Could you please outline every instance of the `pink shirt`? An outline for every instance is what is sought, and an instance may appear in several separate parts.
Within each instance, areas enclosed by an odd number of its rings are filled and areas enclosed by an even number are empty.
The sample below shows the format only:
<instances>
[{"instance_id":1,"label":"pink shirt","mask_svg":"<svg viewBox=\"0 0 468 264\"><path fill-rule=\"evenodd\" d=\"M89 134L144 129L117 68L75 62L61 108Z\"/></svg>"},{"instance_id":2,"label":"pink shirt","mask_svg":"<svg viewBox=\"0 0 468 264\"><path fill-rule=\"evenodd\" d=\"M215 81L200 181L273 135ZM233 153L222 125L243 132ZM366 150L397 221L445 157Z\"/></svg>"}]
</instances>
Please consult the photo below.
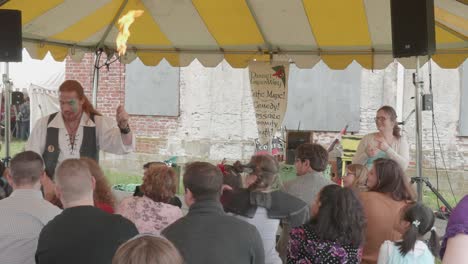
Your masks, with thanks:
<instances>
[{"instance_id":1,"label":"pink shirt","mask_svg":"<svg viewBox=\"0 0 468 264\"><path fill-rule=\"evenodd\" d=\"M141 197L129 197L122 200L115 213L120 214L133 222L140 233L149 233L159 235L163 229L183 216L182 212L180 208L169 204L159 202L155 202L151 199L145 196Z\"/></svg>"}]
</instances>

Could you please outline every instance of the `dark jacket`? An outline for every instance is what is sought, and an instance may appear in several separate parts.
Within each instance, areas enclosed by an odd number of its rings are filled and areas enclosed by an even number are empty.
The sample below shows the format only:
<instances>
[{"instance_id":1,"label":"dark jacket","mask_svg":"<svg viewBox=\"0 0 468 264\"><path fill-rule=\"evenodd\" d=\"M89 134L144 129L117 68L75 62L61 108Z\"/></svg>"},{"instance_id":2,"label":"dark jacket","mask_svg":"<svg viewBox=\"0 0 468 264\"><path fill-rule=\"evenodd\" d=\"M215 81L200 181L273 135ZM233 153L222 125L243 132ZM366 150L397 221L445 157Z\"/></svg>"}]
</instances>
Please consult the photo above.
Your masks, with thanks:
<instances>
[{"instance_id":1,"label":"dark jacket","mask_svg":"<svg viewBox=\"0 0 468 264\"><path fill-rule=\"evenodd\" d=\"M250 191L246 189L242 189L235 191L226 193L226 202L224 206L225 211L250 218L254 217L258 206L267 209L268 218L273 219L277 219L287 221L292 227L296 227L302 225L309 220L309 207L305 202L291 195L281 191L263 192Z\"/></svg>"},{"instance_id":2,"label":"dark jacket","mask_svg":"<svg viewBox=\"0 0 468 264\"><path fill-rule=\"evenodd\" d=\"M219 201L206 200L197 202L190 207L188 214L163 230L162 234L176 246L182 255L186 263L191 264L231 264L246 264L253 263L264 264L264 251L262 241L259 233L254 226L232 216L227 215L224 211Z\"/></svg>"},{"instance_id":3,"label":"dark jacket","mask_svg":"<svg viewBox=\"0 0 468 264\"><path fill-rule=\"evenodd\" d=\"M119 215L110 214L100 209L93 206L79 206L68 208L64 210L44 227L39 236L38 245L35 257L37 264L60 264L64 263L71 264L111 264L114 255L118 247L129 239L138 234L138 230L131 221Z\"/></svg>"}]
</instances>

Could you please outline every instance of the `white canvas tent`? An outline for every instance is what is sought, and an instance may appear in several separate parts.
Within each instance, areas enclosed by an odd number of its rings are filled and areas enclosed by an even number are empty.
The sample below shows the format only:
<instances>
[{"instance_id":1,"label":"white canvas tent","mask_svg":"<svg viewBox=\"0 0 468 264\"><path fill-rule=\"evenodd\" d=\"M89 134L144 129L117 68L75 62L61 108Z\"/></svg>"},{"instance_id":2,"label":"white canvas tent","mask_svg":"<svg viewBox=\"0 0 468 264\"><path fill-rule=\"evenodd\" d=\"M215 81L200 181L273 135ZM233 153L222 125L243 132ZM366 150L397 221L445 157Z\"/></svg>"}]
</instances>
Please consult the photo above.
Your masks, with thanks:
<instances>
[{"instance_id":1,"label":"white canvas tent","mask_svg":"<svg viewBox=\"0 0 468 264\"><path fill-rule=\"evenodd\" d=\"M30 120L30 127L31 129L38 119L49 114L59 110L57 91L60 84L64 81L65 75L65 62L56 62L49 54L42 60L32 59L26 50L23 50L23 62L9 64L9 77L13 84L13 91L27 92L30 98L30 107L31 111ZM1 72L3 73L5 69L5 65L2 63L0 67ZM2 92L4 87L2 82Z\"/></svg>"}]
</instances>

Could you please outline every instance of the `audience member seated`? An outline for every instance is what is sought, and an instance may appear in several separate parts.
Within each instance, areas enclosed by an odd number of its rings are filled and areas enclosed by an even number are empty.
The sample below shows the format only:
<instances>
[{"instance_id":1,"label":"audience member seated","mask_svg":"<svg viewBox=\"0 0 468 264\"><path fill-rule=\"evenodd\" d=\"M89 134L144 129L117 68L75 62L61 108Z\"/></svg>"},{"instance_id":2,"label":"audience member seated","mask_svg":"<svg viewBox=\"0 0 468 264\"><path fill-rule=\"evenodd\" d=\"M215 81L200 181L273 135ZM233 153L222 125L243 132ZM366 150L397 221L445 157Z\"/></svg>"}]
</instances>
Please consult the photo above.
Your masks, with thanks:
<instances>
[{"instance_id":1,"label":"audience member seated","mask_svg":"<svg viewBox=\"0 0 468 264\"><path fill-rule=\"evenodd\" d=\"M141 188L143 195L142 197L135 196L126 198L122 200L117 209L117 213L134 222L140 233L149 233L157 235L166 227L184 215L179 207L167 203L175 195L177 181L174 169L165 165L152 165L145 174Z\"/></svg>"},{"instance_id":2,"label":"audience member seated","mask_svg":"<svg viewBox=\"0 0 468 264\"><path fill-rule=\"evenodd\" d=\"M344 177L343 178L343 183L344 187L354 188L355 190L362 191L367 191L368 189L366 184L367 180L367 176L368 172L367 168L363 165L359 164L351 164L346 167L346 173Z\"/></svg>"},{"instance_id":3,"label":"audience member seated","mask_svg":"<svg viewBox=\"0 0 468 264\"><path fill-rule=\"evenodd\" d=\"M235 190L239 189L243 187L242 181L242 177L241 173L244 171L243 166L240 161L236 161L233 165L228 165L224 163L224 159L222 163L217 165L223 173L223 184L228 186L234 190Z\"/></svg>"},{"instance_id":4,"label":"audience member seated","mask_svg":"<svg viewBox=\"0 0 468 264\"><path fill-rule=\"evenodd\" d=\"M288 248L287 263L320 263L333 264L337 263L341 264L348 263L346 264L360 263L361 259L362 251L361 247L364 240L365 218L362 206L358 197L352 189L348 188L342 188L337 185L328 185L322 189L312 206L313 216L309 223L301 227L292 229Z\"/></svg>"},{"instance_id":5,"label":"audience member seated","mask_svg":"<svg viewBox=\"0 0 468 264\"><path fill-rule=\"evenodd\" d=\"M445 235L443 239L440 255L443 264L452 264L465 263L468 259L468 195L466 195L458 204L453 210L449 219L446 229Z\"/></svg>"},{"instance_id":6,"label":"audience member seated","mask_svg":"<svg viewBox=\"0 0 468 264\"><path fill-rule=\"evenodd\" d=\"M400 129L396 120L397 116L395 110L390 106L382 106L377 112L375 120L378 132L365 135L360 142L351 163L364 165L368 168L372 167L373 161L379 158L388 158L396 161L400 165L403 170L407 169L409 162L409 146L407 140L400 133Z\"/></svg>"},{"instance_id":7,"label":"audience member seated","mask_svg":"<svg viewBox=\"0 0 468 264\"><path fill-rule=\"evenodd\" d=\"M328 164L328 152L320 144L301 144L296 150L295 166L297 177L296 179L286 182L282 190L302 200L307 204L311 204L316 198L318 194L323 187L334 183L330 180L325 178L322 173L326 168ZM278 242L277 249L284 263L286 259L286 251L289 239L289 233L291 229L290 225L286 222L282 222L282 230L280 238Z\"/></svg>"},{"instance_id":8,"label":"audience member seated","mask_svg":"<svg viewBox=\"0 0 468 264\"><path fill-rule=\"evenodd\" d=\"M263 246L260 234L254 226L232 216L227 215L223 210L220 199L223 183L223 176L220 170L214 165L204 162L195 162L187 165L183 178L185 190L185 201L189 208L188 214L163 230L162 234L174 244L188 264L241 264L256 263L261 264L265 263Z\"/></svg>"},{"instance_id":9,"label":"audience member seated","mask_svg":"<svg viewBox=\"0 0 468 264\"><path fill-rule=\"evenodd\" d=\"M171 242L164 238L146 234L141 234L131 239L119 247L113 259L112 264L184 264L183 259L178 251Z\"/></svg>"},{"instance_id":10,"label":"audience member seated","mask_svg":"<svg viewBox=\"0 0 468 264\"><path fill-rule=\"evenodd\" d=\"M260 233L263 243L265 254L265 263L270 264L281 264L282 262L276 249L276 236L281 219L294 227L300 226L309 220L309 206L303 201L293 196L282 191L272 189L273 183L277 180L279 169L279 165L277 161L273 156L267 155L252 156L250 163L245 166L250 170L246 180L247 189L240 189L236 191L225 191L227 197L229 202L224 206L225 211L234 214L239 218L255 226Z\"/></svg>"},{"instance_id":11,"label":"audience member seated","mask_svg":"<svg viewBox=\"0 0 468 264\"><path fill-rule=\"evenodd\" d=\"M144 178L149 168L153 166L157 166L162 165L167 166L167 164L163 162L148 162L143 165L144 175L143 173L143 178ZM180 208L182 207L182 203L178 197L174 195L175 196L171 197L167 203L178 207ZM142 191L141 190L141 186L137 186L135 189L133 196L136 196L141 197L144 195Z\"/></svg>"},{"instance_id":12,"label":"audience member seated","mask_svg":"<svg viewBox=\"0 0 468 264\"><path fill-rule=\"evenodd\" d=\"M93 192L95 181L86 162L78 159L69 159L62 162L58 167L55 174L56 188L56 193L65 208L62 213L49 222L41 231L35 258L37 264L60 264L64 263L71 264L110 264L117 249L121 244L138 234L138 230L132 222L119 215L110 214L94 206Z\"/></svg>"},{"instance_id":13,"label":"audience member seated","mask_svg":"<svg viewBox=\"0 0 468 264\"><path fill-rule=\"evenodd\" d=\"M241 174L244 170L244 165L240 161L236 161L233 165L229 165L225 164L225 159L224 161L216 166L222 171L223 177L223 190L232 191L238 190L243 187L242 178L242 174ZM229 202L231 195L225 195L230 192L223 192L220 199L223 206Z\"/></svg>"},{"instance_id":14,"label":"audience member seated","mask_svg":"<svg viewBox=\"0 0 468 264\"><path fill-rule=\"evenodd\" d=\"M403 208L413 201L414 195L413 190L411 189L402 169L395 160L388 159L377 159L368 174L367 184L369 188L369 192L361 192L360 196L367 219L367 225L365 241L363 253L363 263L376 263L380 247L385 240L395 241L401 239L401 235L398 230L398 227L402 218Z\"/></svg>"},{"instance_id":15,"label":"audience member seated","mask_svg":"<svg viewBox=\"0 0 468 264\"><path fill-rule=\"evenodd\" d=\"M420 203L417 203L412 205L407 206L404 213L399 226L399 231L402 235L402 240L394 241L385 241L380 248L378 260L377 264L411 263L412 264L434 264L434 256L437 256L440 248L439 239L434 229L435 216L432 210ZM431 232L429 240L429 247L421 240L426 233Z\"/></svg>"},{"instance_id":16,"label":"audience member seated","mask_svg":"<svg viewBox=\"0 0 468 264\"><path fill-rule=\"evenodd\" d=\"M13 191L11 186L9 185L5 175L5 169L6 169L4 164L1 160L0 163L0 200L5 198L9 196L12 192Z\"/></svg>"},{"instance_id":17,"label":"audience member seated","mask_svg":"<svg viewBox=\"0 0 468 264\"><path fill-rule=\"evenodd\" d=\"M109 184L107 179L102 170L95 160L88 158L84 157L80 159L86 162L90 170L91 174L94 178L96 183L95 182L95 187L93 195L94 197L94 206L109 213L114 213L115 199L113 195Z\"/></svg>"},{"instance_id":18,"label":"audience member seated","mask_svg":"<svg viewBox=\"0 0 468 264\"><path fill-rule=\"evenodd\" d=\"M38 241L39 234L43 227L52 219L62 211L44 199L40 190L41 186L41 178L46 177L44 170L44 164L41 156L34 152L30 151L26 151L18 154L11 160L10 167L5 176L9 183L13 188L13 193L8 197L0 201L0 263L11 264L31 264L35 263L34 256Z\"/></svg>"}]
</instances>

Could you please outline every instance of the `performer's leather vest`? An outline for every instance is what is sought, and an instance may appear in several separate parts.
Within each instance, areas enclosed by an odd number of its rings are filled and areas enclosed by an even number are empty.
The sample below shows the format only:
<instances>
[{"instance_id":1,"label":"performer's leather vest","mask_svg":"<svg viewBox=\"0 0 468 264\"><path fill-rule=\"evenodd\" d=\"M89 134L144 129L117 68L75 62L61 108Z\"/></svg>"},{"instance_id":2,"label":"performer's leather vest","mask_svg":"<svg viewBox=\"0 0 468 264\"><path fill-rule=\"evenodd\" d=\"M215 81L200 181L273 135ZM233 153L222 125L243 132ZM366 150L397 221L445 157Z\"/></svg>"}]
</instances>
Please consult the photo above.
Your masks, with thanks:
<instances>
[{"instance_id":1,"label":"performer's leather vest","mask_svg":"<svg viewBox=\"0 0 468 264\"><path fill-rule=\"evenodd\" d=\"M59 129L54 127L48 127L46 135L46 141L44 153L42 155L45 165L45 169L48 176L52 179L54 178L54 174L57 164L60 151L58 140ZM86 125L83 129L83 138L82 143L80 149L80 157L88 157L98 161L99 157L99 150L97 146L96 131L96 127L86 127ZM47 125L54 119L58 112L49 115ZM90 118L94 123L95 115L91 113Z\"/></svg>"}]
</instances>

